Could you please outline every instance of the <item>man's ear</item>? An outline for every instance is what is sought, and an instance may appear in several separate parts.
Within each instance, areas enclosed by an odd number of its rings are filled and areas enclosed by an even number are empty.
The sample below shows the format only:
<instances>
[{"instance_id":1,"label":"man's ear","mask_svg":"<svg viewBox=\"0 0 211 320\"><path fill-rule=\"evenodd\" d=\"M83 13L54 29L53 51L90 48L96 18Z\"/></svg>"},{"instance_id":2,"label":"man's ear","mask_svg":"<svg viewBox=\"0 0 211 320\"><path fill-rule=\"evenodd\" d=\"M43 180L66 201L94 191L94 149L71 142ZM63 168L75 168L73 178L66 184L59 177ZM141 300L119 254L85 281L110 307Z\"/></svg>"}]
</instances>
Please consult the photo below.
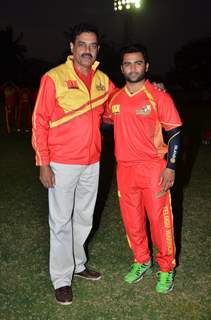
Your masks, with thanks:
<instances>
[{"instance_id":1,"label":"man's ear","mask_svg":"<svg viewBox=\"0 0 211 320\"><path fill-rule=\"evenodd\" d=\"M124 73L123 70L122 64L121 66L120 69L121 67L121 72Z\"/></svg>"},{"instance_id":2,"label":"man's ear","mask_svg":"<svg viewBox=\"0 0 211 320\"><path fill-rule=\"evenodd\" d=\"M146 66L146 72L148 72L149 67L149 63L147 61Z\"/></svg>"},{"instance_id":3,"label":"man's ear","mask_svg":"<svg viewBox=\"0 0 211 320\"><path fill-rule=\"evenodd\" d=\"M73 52L73 50L74 46L72 42L70 42L70 48L72 54Z\"/></svg>"}]
</instances>

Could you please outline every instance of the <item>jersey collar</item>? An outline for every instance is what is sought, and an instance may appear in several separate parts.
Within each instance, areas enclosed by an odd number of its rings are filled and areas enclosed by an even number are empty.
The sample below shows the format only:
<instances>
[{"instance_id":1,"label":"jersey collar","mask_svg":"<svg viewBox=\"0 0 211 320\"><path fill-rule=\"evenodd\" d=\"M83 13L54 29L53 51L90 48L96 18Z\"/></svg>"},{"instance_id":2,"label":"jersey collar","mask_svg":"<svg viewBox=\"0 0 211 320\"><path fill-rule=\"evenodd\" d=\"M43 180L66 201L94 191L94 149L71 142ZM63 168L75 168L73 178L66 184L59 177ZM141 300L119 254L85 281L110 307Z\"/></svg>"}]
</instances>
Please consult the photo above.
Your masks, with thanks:
<instances>
[{"instance_id":1,"label":"jersey collar","mask_svg":"<svg viewBox=\"0 0 211 320\"><path fill-rule=\"evenodd\" d=\"M142 91L146 90L146 87L149 82L149 80L147 79L142 87L137 91L133 93L131 93L128 89L126 84L124 88L124 89L127 94L129 97L133 97L134 96Z\"/></svg>"}]
</instances>

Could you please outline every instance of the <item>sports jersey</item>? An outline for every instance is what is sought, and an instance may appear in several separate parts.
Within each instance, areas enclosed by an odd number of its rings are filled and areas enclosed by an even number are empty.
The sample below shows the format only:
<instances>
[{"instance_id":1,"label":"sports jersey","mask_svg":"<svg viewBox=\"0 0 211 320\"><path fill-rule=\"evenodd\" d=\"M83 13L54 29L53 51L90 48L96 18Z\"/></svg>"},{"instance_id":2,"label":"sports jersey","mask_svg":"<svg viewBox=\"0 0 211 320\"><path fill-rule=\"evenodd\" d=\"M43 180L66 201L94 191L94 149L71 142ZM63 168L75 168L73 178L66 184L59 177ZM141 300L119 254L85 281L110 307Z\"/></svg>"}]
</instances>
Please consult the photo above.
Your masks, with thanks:
<instances>
[{"instance_id":1,"label":"sports jersey","mask_svg":"<svg viewBox=\"0 0 211 320\"><path fill-rule=\"evenodd\" d=\"M182 125L182 123L173 101L167 93L159 91L147 80L141 90L133 94L129 92L126 86L116 92L110 100L106 112L105 117L111 117L114 123L115 154L118 162L124 162L128 164L138 163L142 161L149 161L163 158L167 152L167 146L164 142L162 133L162 129L169 130Z\"/></svg>"}]
</instances>

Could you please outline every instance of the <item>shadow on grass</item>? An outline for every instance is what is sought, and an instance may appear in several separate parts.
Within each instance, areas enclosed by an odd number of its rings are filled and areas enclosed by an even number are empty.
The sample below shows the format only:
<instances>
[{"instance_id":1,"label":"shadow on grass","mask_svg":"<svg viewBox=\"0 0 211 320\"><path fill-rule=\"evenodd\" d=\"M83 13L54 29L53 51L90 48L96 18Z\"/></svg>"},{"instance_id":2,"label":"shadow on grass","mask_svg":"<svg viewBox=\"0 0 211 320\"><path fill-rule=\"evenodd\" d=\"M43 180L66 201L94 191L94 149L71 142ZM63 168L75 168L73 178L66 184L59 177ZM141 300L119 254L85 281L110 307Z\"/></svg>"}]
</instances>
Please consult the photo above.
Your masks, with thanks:
<instances>
[{"instance_id":1,"label":"shadow on grass","mask_svg":"<svg viewBox=\"0 0 211 320\"><path fill-rule=\"evenodd\" d=\"M201 116L203 113L201 109L199 113L199 105L187 105L181 110L181 114L183 118L182 143L182 150L180 158L177 166L175 184L173 188L171 193L172 199L172 206L174 217L174 224L176 251L176 257L177 265L179 265L179 259L182 247L181 239L182 239L183 213L183 207L184 189L189 185L192 174L193 169L199 150L201 143L201 134L204 128L205 119Z\"/></svg>"},{"instance_id":2,"label":"shadow on grass","mask_svg":"<svg viewBox=\"0 0 211 320\"><path fill-rule=\"evenodd\" d=\"M114 146L113 133L113 129L114 128L110 127L102 133L103 139L102 151L100 165L100 174L99 181L98 194L95 207L93 222L93 227L89 236L86 243L86 252L87 250L87 246L89 242L93 237L100 225L101 218L109 192L113 179L115 168Z\"/></svg>"}]
</instances>

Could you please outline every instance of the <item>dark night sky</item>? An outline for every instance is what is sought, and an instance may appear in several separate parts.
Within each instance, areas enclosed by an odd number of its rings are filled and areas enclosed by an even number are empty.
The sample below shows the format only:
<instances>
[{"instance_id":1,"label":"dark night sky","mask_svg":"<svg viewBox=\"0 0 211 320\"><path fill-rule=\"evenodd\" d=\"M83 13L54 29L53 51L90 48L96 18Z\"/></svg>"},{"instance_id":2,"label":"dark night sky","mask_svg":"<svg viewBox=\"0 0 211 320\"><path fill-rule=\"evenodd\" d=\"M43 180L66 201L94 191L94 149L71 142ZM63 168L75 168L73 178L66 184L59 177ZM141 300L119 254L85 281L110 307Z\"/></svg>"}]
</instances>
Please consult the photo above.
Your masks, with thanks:
<instances>
[{"instance_id":1,"label":"dark night sky","mask_svg":"<svg viewBox=\"0 0 211 320\"><path fill-rule=\"evenodd\" d=\"M52 0L21 0L17 1L8 0L6 1L1 1L0 10L0 29L4 28L9 25L13 27L17 36L22 31L24 35L23 42L27 47L28 51L28 56L55 61L60 58L67 44L64 34L71 26L79 22L87 21L98 26L100 30L106 37L107 41L113 41L119 44L123 43L125 39L124 32L125 17L121 12L119 15L113 12L113 0L92 0L88 1L80 0L79 1L65 0L56 1ZM191 40L197 39L201 37L211 36L211 0L144 0L144 7L130 19L130 33L133 41L144 43L148 48L151 61L151 68L153 72L157 72L161 74L167 71L173 64L174 53L184 44Z\"/></svg>"}]
</instances>

